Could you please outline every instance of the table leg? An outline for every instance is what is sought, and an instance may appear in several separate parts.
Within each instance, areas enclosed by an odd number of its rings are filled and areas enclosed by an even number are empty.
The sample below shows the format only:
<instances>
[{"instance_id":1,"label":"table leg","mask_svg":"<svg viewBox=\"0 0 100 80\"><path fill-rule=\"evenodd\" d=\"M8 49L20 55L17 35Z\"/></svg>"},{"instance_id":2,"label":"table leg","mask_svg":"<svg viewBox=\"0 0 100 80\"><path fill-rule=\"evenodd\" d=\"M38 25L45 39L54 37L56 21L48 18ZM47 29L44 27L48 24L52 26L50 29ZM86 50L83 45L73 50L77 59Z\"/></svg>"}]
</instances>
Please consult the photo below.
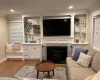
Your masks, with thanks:
<instances>
[{"instance_id":1,"label":"table leg","mask_svg":"<svg viewBox=\"0 0 100 80\"><path fill-rule=\"evenodd\" d=\"M54 73L54 69L53 72L53 77L55 74Z\"/></svg>"},{"instance_id":2,"label":"table leg","mask_svg":"<svg viewBox=\"0 0 100 80\"><path fill-rule=\"evenodd\" d=\"M50 72L48 70L48 77L50 77Z\"/></svg>"},{"instance_id":3,"label":"table leg","mask_svg":"<svg viewBox=\"0 0 100 80\"><path fill-rule=\"evenodd\" d=\"M37 71L37 78L38 80L39 72L39 71Z\"/></svg>"}]
</instances>

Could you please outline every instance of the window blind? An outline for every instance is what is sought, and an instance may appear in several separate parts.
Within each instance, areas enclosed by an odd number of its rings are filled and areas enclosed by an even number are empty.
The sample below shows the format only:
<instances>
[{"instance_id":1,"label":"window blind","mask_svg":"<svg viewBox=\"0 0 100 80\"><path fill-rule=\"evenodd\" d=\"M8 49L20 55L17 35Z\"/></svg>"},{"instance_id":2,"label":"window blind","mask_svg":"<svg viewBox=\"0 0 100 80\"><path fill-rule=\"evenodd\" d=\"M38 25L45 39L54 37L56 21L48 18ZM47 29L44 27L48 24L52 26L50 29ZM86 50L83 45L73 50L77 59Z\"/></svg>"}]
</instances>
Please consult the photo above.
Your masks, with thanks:
<instances>
[{"instance_id":1,"label":"window blind","mask_svg":"<svg viewBox=\"0 0 100 80\"><path fill-rule=\"evenodd\" d=\"M22 22L11 22L9 23L10 35L10 43L23 43L23 33Z\"/></svg>"}]
</instances>

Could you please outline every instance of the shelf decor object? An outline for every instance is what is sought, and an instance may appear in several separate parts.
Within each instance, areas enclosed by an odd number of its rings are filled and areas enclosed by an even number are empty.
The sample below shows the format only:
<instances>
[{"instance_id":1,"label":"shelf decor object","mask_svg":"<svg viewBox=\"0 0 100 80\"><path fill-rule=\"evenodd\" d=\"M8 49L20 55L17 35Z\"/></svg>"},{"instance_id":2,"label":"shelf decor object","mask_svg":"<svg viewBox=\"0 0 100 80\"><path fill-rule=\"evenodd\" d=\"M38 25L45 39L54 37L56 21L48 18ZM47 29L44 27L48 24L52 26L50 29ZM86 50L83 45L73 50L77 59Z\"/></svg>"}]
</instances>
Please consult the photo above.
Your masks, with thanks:
<instances>
[{"instance_id":1,"label":"shelf decor object","mask_svg":"<svg viewBox=\"0 0 100 80\"><path fill-rule=\"evenodd\" d=\"M25 42L34 42L32 43L36 42L34 39L35 36L40 36L40 21L38 20L40 20L37 16L36 18L32 17L25 17L24 20L24 28L25 38Z\"/></svg>"},{"instance_id":2,"label":"shelf decor object","mask_svg":"<svg viewBox=\"0 0 100 80\"><path fill-rule=\"evenodd\" d=\"M74 20L74 43L86 43L86 14L78 14L80 15L75 15Z\"/></svg>"}]
</instances>

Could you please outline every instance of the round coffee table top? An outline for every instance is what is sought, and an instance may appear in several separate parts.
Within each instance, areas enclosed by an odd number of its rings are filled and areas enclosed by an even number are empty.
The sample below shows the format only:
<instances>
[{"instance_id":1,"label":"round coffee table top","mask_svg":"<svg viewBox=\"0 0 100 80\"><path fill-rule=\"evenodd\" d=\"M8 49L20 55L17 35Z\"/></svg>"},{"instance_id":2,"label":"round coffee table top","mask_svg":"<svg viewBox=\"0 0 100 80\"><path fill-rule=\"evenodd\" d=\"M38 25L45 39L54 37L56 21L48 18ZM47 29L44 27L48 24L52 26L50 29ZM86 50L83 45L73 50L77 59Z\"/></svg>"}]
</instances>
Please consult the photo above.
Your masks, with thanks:
<instances>
[{"instance_id":1,"label":"round coffee table top","mask_svg":"<svg viewBox=\"0 0 100 80\"><path fill-rule=\"evenodd\" d=\"M45 72L52 71L55 69L55 64L49 61L44 61L40 63L35 66L37 68L35 69L41 72Z\"/></svg>"}]
</instances>

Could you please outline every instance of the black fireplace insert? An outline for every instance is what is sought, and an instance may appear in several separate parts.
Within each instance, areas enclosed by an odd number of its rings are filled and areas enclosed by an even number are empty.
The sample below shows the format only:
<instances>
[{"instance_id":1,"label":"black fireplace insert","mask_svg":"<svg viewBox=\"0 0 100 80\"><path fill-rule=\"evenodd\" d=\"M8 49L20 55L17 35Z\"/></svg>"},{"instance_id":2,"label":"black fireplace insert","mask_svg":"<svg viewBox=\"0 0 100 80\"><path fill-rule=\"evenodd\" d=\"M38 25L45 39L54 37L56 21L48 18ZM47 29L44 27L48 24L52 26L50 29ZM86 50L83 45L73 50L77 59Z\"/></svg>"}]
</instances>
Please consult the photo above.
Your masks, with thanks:
<instances>
[{"instance_id":1,"label":"black fireplace insert","mask_svg":"<svg viewBox=\"0 0 100 80\"><path fill-rule=\"evenodd\" d=\"M67 51L67 46L47 46L47 60L51 60L53 62L57 64L65 64L66 63Z\"/></svg>"}]
</instances>

